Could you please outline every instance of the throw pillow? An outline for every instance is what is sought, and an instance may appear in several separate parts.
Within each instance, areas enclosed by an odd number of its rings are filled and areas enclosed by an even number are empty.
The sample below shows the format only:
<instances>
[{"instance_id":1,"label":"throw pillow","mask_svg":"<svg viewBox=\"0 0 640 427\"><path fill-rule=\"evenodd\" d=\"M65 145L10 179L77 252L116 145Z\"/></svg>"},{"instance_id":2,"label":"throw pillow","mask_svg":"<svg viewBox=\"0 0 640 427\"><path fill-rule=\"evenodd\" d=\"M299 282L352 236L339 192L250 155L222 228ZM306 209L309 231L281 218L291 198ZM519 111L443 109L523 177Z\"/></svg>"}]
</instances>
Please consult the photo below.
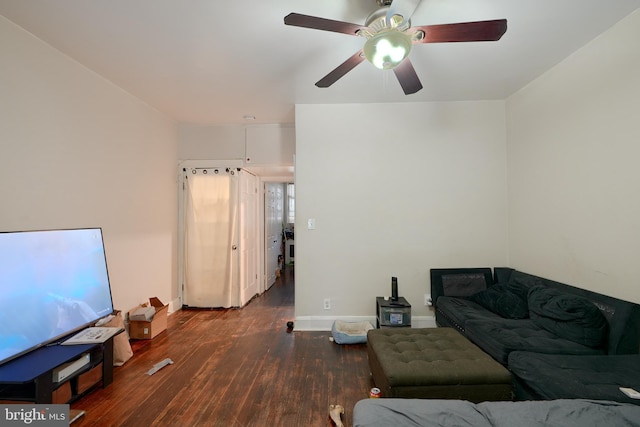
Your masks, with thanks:
<instances>
[{"instance_id":1,"label":"throw pillow","mask_svg":"<svg viewBox=\"0 0 640 427\"><path fill-rule=\"evenodd\" d=\"M539 326L560 337L591 347L599 347L604 343L608 333L608 322L600 310L590 301L585 298L561 292L561 291L543 286L535 286L529 290L528 303L531 319Z\"/></svg>"},{"instance_id":2,"label":"throw pillow","mask_svg":"<svg viewBox=\"0 0 640 427\"><path fill-rule=\"evenodd\" d=\"M497 314L503 317L511 319L521 319L529 317L527 302L519 296L508 289L508 285L496 284L483 291L477 293L469 297L468 299Z\"/></svg>"}]
</instances>

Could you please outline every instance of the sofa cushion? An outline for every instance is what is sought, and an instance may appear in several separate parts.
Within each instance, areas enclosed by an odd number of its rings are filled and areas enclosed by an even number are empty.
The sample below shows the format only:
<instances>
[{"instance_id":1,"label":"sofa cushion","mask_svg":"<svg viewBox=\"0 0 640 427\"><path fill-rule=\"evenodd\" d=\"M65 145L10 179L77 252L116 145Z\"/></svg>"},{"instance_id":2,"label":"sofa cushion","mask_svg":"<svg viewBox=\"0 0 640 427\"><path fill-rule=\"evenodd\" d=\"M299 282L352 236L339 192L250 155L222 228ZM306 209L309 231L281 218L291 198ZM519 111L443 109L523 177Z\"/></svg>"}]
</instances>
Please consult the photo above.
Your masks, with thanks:
<instances>
[{"instance_id":1,"label":"sofa cushion","mask_svg":"<svg viewBox=\"0 0 640 427\"><path fill-rule=\"evenodd\" d=\"M468 296L487 288L493 284L492 272L491 268L484 267L480 268L430 269L431 285L431 292L433 300L436 305L438 300L441 296L458 297Z\"/></svg>"},{"instance_id":2,"label":"sofa cushion","mask_svg":"<svg viewBox=\"0 0 640 427\"><path fill-rule=\"evenodd\" d=\"M542 286L535 286L529 290L528 302L531 318L539 326L561 337L587 346L596 347L602 346L607 336L608 328L607 320L599 309L587 299Z\"/></svg>"},{"instance_id":3,"label":"sofa cushion","mask_svg":"<svg viewBox=\"0 0 640 427\"><path fill-rule=\"evenodd\" d=\"M445 296L467 296L482 290L487 289L487 285L484 274L480 273L460 273L456 274L448 274L442 275L442 279L443 291Z\"/></svg>"},{"instance_id":4,"label":"sofa cushion","mask_svg":"<svg viewBox=\"0 0 640 427\"><path fill-rule=\"evenodd\" d=\"M516 319L523 319L529 317L529 313L527 300L523 298L517 293L511 291L508 285L497 284L485 290L472 295L468 299L477 303L487 309L505 318Z\"/></svg>"},{"instance_id":5,"label":"sofa cushion","mask_svg":"<svg viewBox=\"0 0 640 427\"><path fill-rule=\"evenodd\" d=\"M465 335L473 342L502 364L507 364L509 353L519 350L542 353L587 355L592 354L603 354L605 350L582 345L560 337L538 326L530 319L510 319L498 318L498 320L468 320L465 325Z\"/></svg>"},{"instance_id":6,"label":"sofa cushion","mask_svg":"<svg viewBox=\"0 0 640 427\"><path fill-rule=\"evenodd\" d=\"M620 386L630 387L640 391L640 355L614 355L592 356L552 355L517 351L511 353L508 360L509 368L513 374L516 387L516 398L521 399L535 399L584 398L604 400L610 400L640 405L640 400L629 398L619 390Z\"/></svg>"},{"instance_id":7,"label":"sofa cushion","mask_svg":"<svg viewBox=\"0 0 640 427\"><path fill-rule=\"evenodd\" d=\"M540 285L545 285L542 279L536 276L516 270L513 270L509 276L506 282L518 285L526 292L533 287ZM526 294L522 296L526 298Z\"/></svg>"},{"instance_id":8,"label":"sofa cushion","mask_svg":"<svg viewBox=\"0 0 640 427\"><path fill-rule=\"evenodd\" d=\"M468 320L493 319L501 319L501 317L495 313L484 308L478 304L467 299L442 296L438 299L436 313L436 320L440 326L453 326L463 331Z\"/></svg>"}]
</instances>

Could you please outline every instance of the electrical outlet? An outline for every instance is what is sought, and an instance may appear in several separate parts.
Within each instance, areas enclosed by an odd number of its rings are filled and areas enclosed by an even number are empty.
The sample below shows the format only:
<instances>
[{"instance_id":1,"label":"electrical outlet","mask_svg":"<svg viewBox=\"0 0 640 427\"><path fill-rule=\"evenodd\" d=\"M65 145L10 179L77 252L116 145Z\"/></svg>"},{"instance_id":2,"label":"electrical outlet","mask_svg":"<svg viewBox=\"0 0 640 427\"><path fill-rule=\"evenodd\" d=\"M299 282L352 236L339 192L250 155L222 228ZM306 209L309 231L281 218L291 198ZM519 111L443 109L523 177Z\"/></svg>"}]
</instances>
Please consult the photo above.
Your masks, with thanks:
<instances>
[{"instance_id":1,"label":"electrical outlet","mask_svg":"<svg viewBox=\"0 0 640 427\"><path fill-rule=\"evenodd\" d=\"M329 298L325 298L323 302L324 311L325 310L330 310L331 308L331 300Z\"/></svg>"},{"instance_id":2,"label":"electrical outlet","mask_svg":"<svg viewBox=\"0 0 640 427\"><path fill-rule=\"evenodd\" d=\"M432 306L431 294L424 294L424 305L427 306Z\"/></svg>"}]
</instances>

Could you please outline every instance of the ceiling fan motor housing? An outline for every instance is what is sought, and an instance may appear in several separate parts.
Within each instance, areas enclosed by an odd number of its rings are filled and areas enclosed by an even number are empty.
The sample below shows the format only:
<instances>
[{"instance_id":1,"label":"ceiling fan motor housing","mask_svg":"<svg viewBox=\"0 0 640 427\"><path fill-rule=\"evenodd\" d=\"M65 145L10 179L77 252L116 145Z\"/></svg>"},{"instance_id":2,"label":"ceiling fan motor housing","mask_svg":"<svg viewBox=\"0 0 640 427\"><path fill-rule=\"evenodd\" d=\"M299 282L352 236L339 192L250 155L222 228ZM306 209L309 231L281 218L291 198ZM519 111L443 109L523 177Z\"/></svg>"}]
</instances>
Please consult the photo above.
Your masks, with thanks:
<instances>
[{"instance_id":1,"label":"ceiling fan motor housing","mask_svg":"<svg viewBox=\"0 0 640 427\"><path fill-rule=\"evenodd\" d=\"M383 6L371 13L367 18L365 22L365 26L371 29L376 33L384 29L394 28L400 31L404 31L411 27L410 20L406 20L403 24L403 17L396 15L387 23L386 17L389 10L389 6Z\"/></svg>"}]
</instances>

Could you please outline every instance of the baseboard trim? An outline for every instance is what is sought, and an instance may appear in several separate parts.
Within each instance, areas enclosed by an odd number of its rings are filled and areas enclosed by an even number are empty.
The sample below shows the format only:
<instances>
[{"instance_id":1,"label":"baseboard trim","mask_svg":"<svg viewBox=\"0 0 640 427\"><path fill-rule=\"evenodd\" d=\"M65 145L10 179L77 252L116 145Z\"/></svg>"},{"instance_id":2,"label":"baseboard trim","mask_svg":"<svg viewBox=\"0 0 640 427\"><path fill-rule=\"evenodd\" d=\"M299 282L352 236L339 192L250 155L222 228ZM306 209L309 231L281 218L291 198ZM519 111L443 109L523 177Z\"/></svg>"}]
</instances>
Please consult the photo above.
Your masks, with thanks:
<instances>
[{"instance_id":1,"label":"baseboard trim","mask_svg":"<svg viewBox=\"0 0 640 427\"><path fill-rule=\"evenodd\" d=\"M374 327L376 324L376 316L298 316L295 320L295 330L302 331L330 331L335 320L340 320L346 322L356 322L369 321ZM412 316L412 328L425 328L436 327L435 316Z\"/></svg>"},{"instance_id":2,"label":"baseboard trim","mask_svg":"<svg viewBox=\"0 0 640 427\"><path fill-rule=\"evenodd\" d=\"M171 314L177 311L182 309L182 305L179 298L177 298L175 299L170 301L169 304L168 314Z\"/></svg>"}]
</instances>

